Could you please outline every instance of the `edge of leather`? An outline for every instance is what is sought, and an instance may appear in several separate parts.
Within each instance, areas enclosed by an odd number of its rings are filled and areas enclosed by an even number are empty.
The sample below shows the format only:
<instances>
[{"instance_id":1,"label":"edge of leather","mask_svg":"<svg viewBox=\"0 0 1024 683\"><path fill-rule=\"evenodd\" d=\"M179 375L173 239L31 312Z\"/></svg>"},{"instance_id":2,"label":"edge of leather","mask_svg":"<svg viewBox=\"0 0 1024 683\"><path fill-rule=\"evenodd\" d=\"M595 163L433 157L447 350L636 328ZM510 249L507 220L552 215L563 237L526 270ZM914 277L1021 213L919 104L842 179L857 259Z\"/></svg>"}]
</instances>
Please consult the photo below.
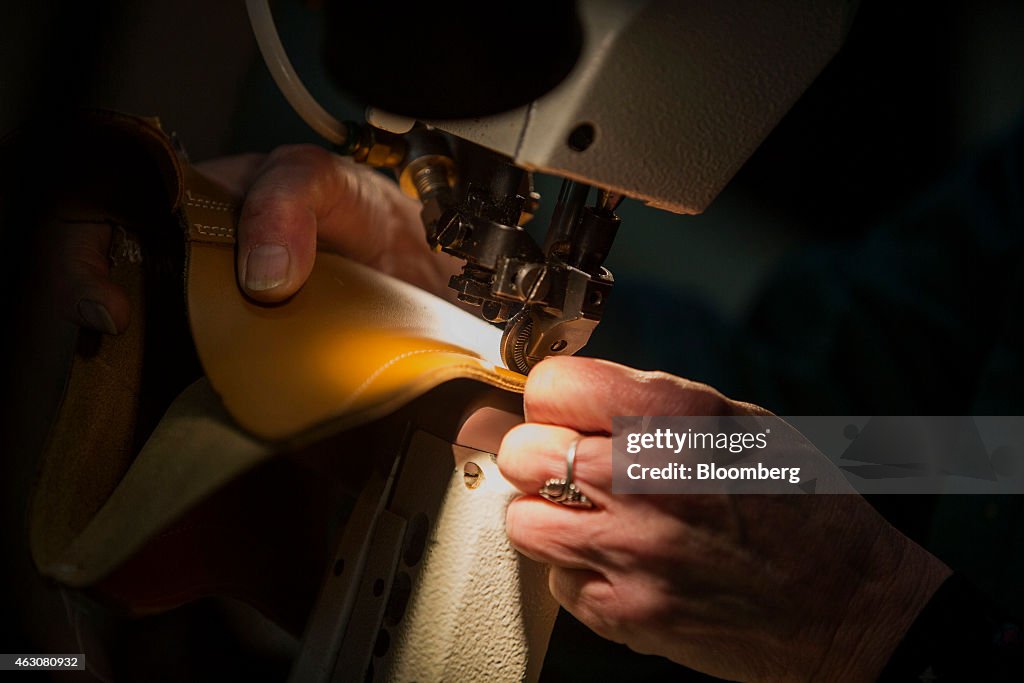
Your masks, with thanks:
<instances>
[{"instance_id":1,"label":"edge of leather","mask_svg":"<svg viewBox=\"0 0 1024 683\"><path fill-rule=\"evenodd\" d=\"M193 311L209 293L203 292L192 276L190 265L196 253L204 250L233 251L240 202L225 189L182 161L156 119L102 111L84 112L82 121L62 124L60 130L69 135L82 135L93 125L134 135L158 164L163 182L164 210L176 214L186 240L185 296L190 325L195 339L196 333ZM286 440L300 436L304 430L314 433L324 430L337 431L354 427L386 415L433 388L454 379L469 378L511 391L522 392L525 378L510 372L490 372L467 358L466 363L456 363L407 385L401 392L386 395L381 400L343 415L337 413L315 424L305 424L294 430L273 433L261 432L259 425L247 423L231 411L231 404L211 380L211 386L234 420L250 432L265 439ZM37 563L41 572L68 585L88 586L102 579L139 548L130 543L108 554L104 561L92 560L82 565L81 539L103 533L95 525L103 523L105 503L58 558L44 564ZM176 512L168 510L169 516L156 521L148 533L157 534L174 522ZM1 144L6 151L23 143L27 137L6 138ZM209 374L207 355L198 341L196 345L200 361ZM117 485L111 498L118 494L118 489L131 483L126 476ZM69 210L81 207L73 200ZM255 458L251 464L256 465L262 458ZM230 277L234 282L233 265ZM213 493L212 488L202 495Z\"/></svg>"},{"instance_id":2,"label":"edge of leather","mask_svg":"<svg viewBox=\"0 0 1024 683\"><path fill-rule=\"evenodd\" d=\"M34 222L97 222L117 224L142 232L166 228L180 188L181 167L158 120L103 110L82 110L56 113L20 127L0 141L0 154L6 184ZM104 404L88 381L110 360L104 387L118 387L117 398L138 390L139 374L130 372L126 378L119 375L142 349L141 315L136 298L141 296L141 270L133 261L111 269L111 279L132 290L132 316L140 318L127 333L113 337L94 335L98 343L82 358L83 331L74 335L61 390L35 468L26 505L25 529L32 559L41 572L68 547L54 538L69 537L69 544L89 524L96 511L121 482L134 457L131 439L138 426L136 411ZM93 472L89 462L73 463L78 469L65 473L68 454L63 448L71 448L74 456L76 427L71 421L88 421L83 447L91 447L103 425L116 427L101 438L118 440L92 455L109 462L102 472ZM81 407L90 404L95 408L82 414ZM61 498L79 501L62 506ZM93 422L96 413L109 419ZM97 159L106 150L110 154Z\"/></svg>"}]
</instances>

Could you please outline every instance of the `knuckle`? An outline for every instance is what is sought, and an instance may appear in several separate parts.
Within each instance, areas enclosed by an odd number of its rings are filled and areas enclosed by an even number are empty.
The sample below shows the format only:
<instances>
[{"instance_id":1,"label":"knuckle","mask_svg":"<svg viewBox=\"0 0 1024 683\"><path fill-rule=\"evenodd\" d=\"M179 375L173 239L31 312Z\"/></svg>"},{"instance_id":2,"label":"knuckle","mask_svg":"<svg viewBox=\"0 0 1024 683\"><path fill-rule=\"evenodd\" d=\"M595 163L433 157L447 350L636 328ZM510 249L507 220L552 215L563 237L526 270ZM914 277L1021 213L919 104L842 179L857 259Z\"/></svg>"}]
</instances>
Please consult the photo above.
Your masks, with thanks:
<instances>
[{"instance_id":1,"label":"knuckle","mask_svg":"<svg viewBox=\"0 0 1024 683\"><path fill-rule=\"evenodd\" d=\"M313 144L306 143L281 145L271 151L267 158L266 165L285 163L298 163L318 165L331 163L332 155L328 150Z\"/></svg>"},{"instance_id":2,"label":"knuckle","mask_svg":"<svg viewBox=\"0 0 1024 683\"><path fill-rule=\"evenodd\" d=\"M243 237L256 237L265 238L270 234L284 233L289 227L292 207L295 197L294 191L278 182L260 187L259 191L251 192L245 199L240 216L240 232Z\"/></svg>"},{"instance_id":3,"label":"knuckle","mask_svg":"<svg viewBox=\"0 0 1024 683\"><path fill-rule=\"evenodd\" d=\"M609 639L619 642L635 641L637 632L656 630L666 626L671 615L666 601L657 593L640 585L633 579L613 586L613 596L608 600L601 602L595 616L599 627L605 632L600 634Z\"/></svg>"},{"instance_id":4,"label":"knuckle","mask_svg":"<svg viewBox=\"0 0 1024 683\"><path fill-rule=\"evenodd\" d=\"M680 378L663 371L645 371L641 373L640 381L651 391L657 393L672 393L684 390Z\"/></svg>"},{"instance_id":5,"label":"knuckle","mask_svg":"<svg viewBox=\"0 0 1024 683\"><path fill-rule=\"evenodd\" d=\"M569 524L552 525L547 531L548 541L559 557L566 558L574 565L582 565L594 567L603 565L604 556L602 551L594 546L587 535L581 534ZM589 585L584 588L584 594L593 588Z\"/></svg>"},{"instance_id":6,"label":"knuckle","mask_svg":"<svg viewBox=\"0 0 1024 683\"><path fill-rule=\"evenodd\" d=\"M725 413L729 402L722 394L708 385L684 379L662 371L647 371L641 373L640 382L647 394L648 404L660 406L663 411L666 406L670 408L668 414L714 415Z\"/></svg>"},{"instance_id":7,"label":"knuckle","mask_svg":"<svg viewBox=\"0 0 1024 683\"><path fill-rule=\"evenodd\" d=\"M602 637L617 642L624 642L628 631L628 614L624 611L619 589L614 584L606 581L591 581L580 584L575 575L553 569L549 576L549 588L554 598L589 628Z\"/></svg>"},{"instance_id":8,"label":"knuckle","mask_svg":"<svg viewBox=\"0 0 1024 683\"><path fill-rule=\"evenodd\" d=\"M287 189L279 184L263 185L258 191L251 192L245 199L242 210L242 218L256 218L271 214L280 210L282 201L287 199Z\"/></svg>"},{"instance_id":9,"label":"knuckle","mask_svg":"<svg viewBox=\"0 0 1024 683\"><path fill-rule=\"evenodd\" d=\"M589 602L582 602L579 606L579 613L577 617L592 630L603 638L616 642L623 642L626 631L625 621L618 603L611 601L595 605Z\"/></svg>"},{"instance_id":10,"label":"knuckle","mask_svg":"<svg viewBox=\"0 0 1024 683\"><path fill-rule=\"evenodd\" d=\"M695 414L704 415L717 415L726 414L730 412L727 399L717 391L705 385L697 385L695 390L688 392L688 405L692 406L692 410Z\"/></svg>"},{"instance_id":11,"label":"knuckle","mask_svg":"<svg viewBox=\"0 0 1024 683\"><path fill-rule=\"evenodd\" d=\"M638 574L650 574L655 568L663 566L674 549L687 541L677 524L668 523L650 511L643 511L640 522L626 525L625 530L621 527L612 529L601 537L601 541L609 555L615 558L617 566Z\"/></svg>"},{"instance_id":12,"label":"knuckle","mask_svg":"<svg viewBox=\"0 0 1024 683\"><path fill-rule=\"evenodd\" d=\"M633 594L633 602L628 609L628 624L633 625L660 625L666 623L670 610L667 600L653 591L647 590L635 590Z\"/></svg>"}]
</instances>

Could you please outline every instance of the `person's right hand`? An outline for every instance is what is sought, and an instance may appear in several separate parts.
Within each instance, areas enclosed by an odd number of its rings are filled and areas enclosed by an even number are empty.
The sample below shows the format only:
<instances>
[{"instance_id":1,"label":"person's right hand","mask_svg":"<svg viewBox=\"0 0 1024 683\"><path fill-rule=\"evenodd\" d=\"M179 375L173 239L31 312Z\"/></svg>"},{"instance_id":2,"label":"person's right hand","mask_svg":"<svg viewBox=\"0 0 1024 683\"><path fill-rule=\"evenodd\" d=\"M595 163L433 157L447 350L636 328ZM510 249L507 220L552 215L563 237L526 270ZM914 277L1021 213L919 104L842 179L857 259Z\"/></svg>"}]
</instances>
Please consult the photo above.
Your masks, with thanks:
<instances>
[{"instance_id":1,"label":"person's right hand","mask_svg":"<svg viewBox=\"0 0 1024 683\"><path fill-rule=\"evenodd\" d=\"M613 491L612 420L615 415L691 415L766 416L766 409L729 399L711 387L663 373L641 371L606 361L576 357L551 357L532 368L523 393L526 422L506 433L496 459L502 475L525 495L508 505L506 529L512 544L531 559L550 564L549 587L564 608L603 637L729 681L875 681L908 628L949 574L950 568L888 524L839 474L834 486L826 477L831 466L809 443L805 456L823 461L812 470L823 484L816 495L682 494L669 495L617 494ZM576 442L574 480L595 506L583 509L554 504L537 494L548 480L565 476L567 451Z\"/></svg>"},{"instance_id":2,"label":"person's right hand","mask_svg":"<svg viewBox=\"0 0 1024 683\"><path fill-rule=\"evenodd\" d=\"M249 297L262 302L280 302L297 292L311 273L317 248L331 250L442 296L452 292L446 288L448 278L458 270L459 260L442 253L433 253L425 241L418 202L402 194L396 183L374 170L312 145L283 146L266 155L249 154L218 159L196 164L202 172L244 199L238 229L237 272L239 285ZM57 240L57 306L66 320L107 333L121 332L128 326L129 306L126 294L109 279L110 226L103 224L60 225Z\"/></svg>"}]
</instances>

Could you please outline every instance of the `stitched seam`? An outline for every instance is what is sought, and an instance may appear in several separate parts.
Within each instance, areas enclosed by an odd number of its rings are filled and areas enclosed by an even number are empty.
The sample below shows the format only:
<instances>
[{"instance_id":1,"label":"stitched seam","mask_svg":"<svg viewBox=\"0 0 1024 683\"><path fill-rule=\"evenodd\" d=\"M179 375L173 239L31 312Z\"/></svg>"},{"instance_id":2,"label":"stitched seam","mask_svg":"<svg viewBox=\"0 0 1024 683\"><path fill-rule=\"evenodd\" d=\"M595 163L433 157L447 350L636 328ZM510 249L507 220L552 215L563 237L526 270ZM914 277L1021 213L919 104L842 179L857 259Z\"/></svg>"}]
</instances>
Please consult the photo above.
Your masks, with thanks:
<instances>
[{"instance_id":1,"label":"stitched seam","mask_svg":"<svg viewBox=\"0 0 1024 683\"><path fill-rule=\"evenodd\" d=\"M208 205L191 201L186 201L185 204L191 207L224 212L230 212L232 208L230 205L220 206Z\"/></svg>"},{"instance_id":2,"label":"stitched seam","mask_svg":"<svg viewBox=\"0 0 1024 683\"><path fill-rule=\"evenodd\" d=\"M225 237L229 238L234 236L234 230L231 228L227 228L219 226L210 225L206 225L195 223L194 227L199 234L216 237Z\"/></svg>"},{"instance_id":3,"label":"stitched seam","mask_svg":"<svg viewBox=\"0 0 1024 683\"><path fill-rule=\"evenodd\" d=\"M525 383L504 378L473 367L466 368L470 375L480 378L498 387L515 391L518 393L523 393Z\"/></svg>"},{"instance_id":4,"label":"stitched seam","mask_svg":"<svg viewBox=\"0 0 1024 683\"><path fill-rule=\"evenodd\" d=\"M464 355L450 349L433 348L408 351L391 359L368 376L353 392L346 405L352 405L358 398L379 376L396 363L412 356L429 353L444 353ZM457 365L464 369L469 376L478 378L498 386L521 393L523 389L521 384L487 372L472 364L462 363Z\"/></svg>"},{"instance_id":5,"label":"stitched seam","mask_svg":"<svg viewBox=\"0 0 1024 683\"><path fill-rule=\"evenodd\" d=\"M198 208L207 208L226 211L231 210L234 206L230 203L217 201L201 197L193 196L190 190L186 190L186 204L190 206L194 206Z\"/></svg>"},{"instance_id":6,"label":"stitched seam","mask_svg":"<svg viewBox=\"0 0 1024 683\"><path fill-rule=\"evenodd\" d=\"M368 376L360 386L356 388L352 395L350 403L355 401L357 397L384 372L398 362L412 356L428 353L458 353L449 349L433 348L431 349L420 349L405 352L391 359Z\"/></svg>"}]
</instances>

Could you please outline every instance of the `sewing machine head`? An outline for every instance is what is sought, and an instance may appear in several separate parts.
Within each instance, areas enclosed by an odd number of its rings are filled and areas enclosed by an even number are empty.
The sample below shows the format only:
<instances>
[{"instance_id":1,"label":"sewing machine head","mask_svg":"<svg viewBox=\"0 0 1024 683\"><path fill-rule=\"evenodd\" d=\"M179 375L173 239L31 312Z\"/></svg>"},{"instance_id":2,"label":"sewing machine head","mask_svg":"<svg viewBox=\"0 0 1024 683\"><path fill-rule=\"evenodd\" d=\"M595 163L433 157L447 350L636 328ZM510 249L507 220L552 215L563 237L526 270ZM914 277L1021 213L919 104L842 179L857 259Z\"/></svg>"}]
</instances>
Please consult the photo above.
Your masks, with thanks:
<instances>
[{"instance_id":1,"label":"sewing machine head","mask_svg":"<svg viewBox=\"0 0 1024 683\"><path fill-rule=\"evenodd\" d=\"M365 124L347 124L340 150L370 164L394 168L404 190L424 203L423 220L430 245L467 261L462 273L449 282L461 300L479 306L483 318L506 325L501 354L510 368L524 372L545 356L574 354L584 346L601 318L614 282L604 263L621 222L614 211L626 196L675 213L701 213L840 47L855 4L849 0L787 0L754 4L739 0L564 0L496 3L485 15L472 8L403 7L402 16L382 22L379 9L367 3L329 2L325 50L327 67L340 86L371 104ZM565 178L544 243L539 245L522 227L536 209L539 197L531 191L532 171Z\"/></svg>"},{"instance_id":2,"label":"sewing machine head","mask_svg":"<svg viewBox=\"0 0 1024 683\"><path fill-rule=\"evenodd\" d=\"M402 189L423 202L422 217L429 245L466 261L461 274L452 277L449 284L462 301L479 307L482 318L505 327L500 351L507 367L525 373L546 355L575 353L585 345L601 317L613 283L611 273L602 266L620 223L614 212L622 196L613 192L599 190L589 206L590 185L580 182L565 180L543 246L521 226L531 218L540 196L532 192L530 173L505 156L440 129L418 123L403 135L404 161L397 169ZM371 110L368 119L381 124L381 116Z\"/></svg>"}]
</instances>

